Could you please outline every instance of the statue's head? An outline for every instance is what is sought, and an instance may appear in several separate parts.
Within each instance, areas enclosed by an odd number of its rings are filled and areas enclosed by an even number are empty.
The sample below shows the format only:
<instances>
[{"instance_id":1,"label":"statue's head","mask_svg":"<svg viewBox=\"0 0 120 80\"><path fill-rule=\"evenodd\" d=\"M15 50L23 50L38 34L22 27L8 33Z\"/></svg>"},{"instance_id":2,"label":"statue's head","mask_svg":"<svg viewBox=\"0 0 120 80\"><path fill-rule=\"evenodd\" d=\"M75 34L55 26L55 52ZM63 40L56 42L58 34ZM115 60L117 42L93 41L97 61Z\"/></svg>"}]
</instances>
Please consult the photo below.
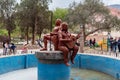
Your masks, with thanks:
<instances>
[{"instance_id":1,"label":"statue's head","mask_svg":"<svg viewBox=\"0 0 120 80\"><path fill-rule=\"evenodd\" d=\"M57 19L55 22L56 27L57 26L60 26L62 22L62 20L61 19Z\"/></svg>"},{"instance_id":2,"label":"statue's head","mask_svg":"<svg viewBox=\"0 0 120 80\"><path fill-rule=\"evenodd\" d=\"M68 31L68 24L65 22L64 21L61 25L61 30L64 31Z\"/></svg>"}]
</instances>

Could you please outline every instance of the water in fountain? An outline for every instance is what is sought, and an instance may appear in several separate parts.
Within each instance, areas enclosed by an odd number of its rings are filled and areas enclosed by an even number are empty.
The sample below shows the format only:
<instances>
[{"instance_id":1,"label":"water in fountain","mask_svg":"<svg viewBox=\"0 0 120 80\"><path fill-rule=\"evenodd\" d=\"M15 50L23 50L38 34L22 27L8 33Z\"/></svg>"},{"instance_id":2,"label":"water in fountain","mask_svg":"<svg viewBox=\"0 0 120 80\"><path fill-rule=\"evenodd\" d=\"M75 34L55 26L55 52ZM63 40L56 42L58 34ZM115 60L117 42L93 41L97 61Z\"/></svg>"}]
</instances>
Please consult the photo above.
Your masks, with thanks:
<instances>
[{"instance_id":1,"label":"water in fountain","mask_svg":"<svg viewBox=\"0 0 120 80\"><path fill-rule=\"evenodd\" d=\"M96 71L83 69L72 68L71 73L71 80L115 80L112 76L108 75L107 74ZM37 80L37 68L27 68L29 69L24 69L15 71L9 72L5 74L0 75L0 80Z\"/></svg>"}]
</instances>

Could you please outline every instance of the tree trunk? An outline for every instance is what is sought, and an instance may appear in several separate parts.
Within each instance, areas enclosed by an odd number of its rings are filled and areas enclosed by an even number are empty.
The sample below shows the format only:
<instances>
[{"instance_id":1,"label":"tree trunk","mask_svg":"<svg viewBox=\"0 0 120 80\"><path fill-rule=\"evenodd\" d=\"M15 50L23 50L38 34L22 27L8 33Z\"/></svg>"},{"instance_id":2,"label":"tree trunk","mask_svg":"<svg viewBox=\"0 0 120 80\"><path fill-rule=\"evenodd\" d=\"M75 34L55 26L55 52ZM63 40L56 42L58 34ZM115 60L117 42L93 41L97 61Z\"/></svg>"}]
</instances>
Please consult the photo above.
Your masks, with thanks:
<instances>
[{"instance_id":1,"label":"tree trunk","mask_svg":"<svg viewBox=\"0 0 120 80\"><path fill-rule=\"evenodd\" d=\"M11 41L11 33L9 29L8 31L8 37L10 43Z\"/></svg>"},{"instance_id":2,"label":"tree trunk","mask_svg":"<svg viewBox=\"0 0 120 80\"><path fill-rule=\"evenodd\" d=\"M35 39L37 31L38 23L38 19L36 15L35 19L35 23L33 27L32 28L32 44L35 44Z\"/></svg>"},{"instance_id":3,"label":"tree trunk","mask_svg":"<svg viewBox=\"0 0 120 80\"><path fill-rule=\"evenodd\" d=\"M80 47L79 48L81 53L84 53L84 49L85 37L85 25L82 25L82 32L81 36L79 40L80 44Z\"/></svg>"},{"instance_id":4,"label":"tree trunk","mask_svg":"<svg viewBox=\"0 0 120 80\"><path fill-rule=\"evenodd\" d=\"M41 33L40 31L39 38L40 40L41 37Z\"/></svg>"},{"instance_id":5,"label":"tree trunk","mask_svg":"<svg viewBox=\"0 0 120 80\"><path fill-rule=\"evenodd\" d=\"M35 44L35 26L32 26L32 45Z\"/></svg>"},{"instance_id":6,"label":"tree trunk","mask_svg":"<svg viewBox=\"0 0 120 80\"><path fill-rule=\"evenodd\" d=\"M29 43L28 40L29 34L28 36L29 27L27 27L26 31L25 35L26 33L26 37L27 45Z\"/></svg>"},{"instance_id":7,"label":"tree trunk","mask_svg":"<svg viewBox=\"0 0 120 80\"><path fill-rule=\"evenodd\" d=\"M84 47L84 44L83 44L83 36L80 37L79 39L80 47L79 47L79 50L80 50L79 52L83 53L84 51L83 47ZM82 34L83 35L83 34Z\"/></svg>"},{"instance_id":8,"label":"tree trunk","mask_svg":"<svg viewBox=\"0 0 120 80\"><path fill-rule=\"evenodd\" d=\"M85 43L85 25L83 25L82 29L83 27L83 43Z\"/></svg>"}]
</instances>

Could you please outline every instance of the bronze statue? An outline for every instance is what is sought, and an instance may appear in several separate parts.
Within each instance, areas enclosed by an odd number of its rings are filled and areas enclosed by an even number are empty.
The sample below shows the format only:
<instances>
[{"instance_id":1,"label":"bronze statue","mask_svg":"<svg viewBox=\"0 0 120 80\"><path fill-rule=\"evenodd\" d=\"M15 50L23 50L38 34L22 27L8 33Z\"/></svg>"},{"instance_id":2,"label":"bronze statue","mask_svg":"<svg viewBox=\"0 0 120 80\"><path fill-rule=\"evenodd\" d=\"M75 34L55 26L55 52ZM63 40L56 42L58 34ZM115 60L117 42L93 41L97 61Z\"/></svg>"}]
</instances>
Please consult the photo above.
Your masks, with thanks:
<instances>
[{"instance_id":1,"label":"bronze statue","mask_svg":"<svg viewBox=\"0 0 120 80\"><path fill-rule=\"evenodd\" d=\"M55 23L55 26L53 30L50 34L44 36L44 40L43 38L44 44L44 48L40 49L43 50L47 50L47 43L48 39L50 42L51 40L54 46L54 50L58 50L58 31L60 30L60 26L62 22L62 20L61 19L57 19Z\"/></svg>"},{"instance_id":2,"label":"bronze statue","mask_svg":"<svg viewBox=\"0 0 120 80\"><path fill-rule=\"evenodd\" d=\"M58 37L59 41L58 39L59 43L58 44L58 49L63 52L64 59L64 63L68 66L70 66L69 61L68 55L72 55L70 57L72 63L74 64L74 59L78 51L78 46L75 44L77 39L81 36L79 35L75 36L68 32L68 24L65 22L64 21L61 25L61 31L59 31Z\"/></svg>"},{"instance_id":3,"label":"bronze statue","mask_svg":"<svg viewBox=\"0 0 120 80\"><path fill-rule=\"evenodd\" d=\"M76 36L75 36L68 32L68 24L65 22L62 23L61 19L57 19L55 25L56 25L51 33L47 35L45 35L43 40L44 42L44 48L40 49L43 50L47 50L47 43L48 39L50 42L51 40L54 46L54 50L59 50L63 52L64 59L64 63L68 66L70 66L69 61L68 55L70 55L70 59L73 65L74 63L74 59L78 51L78 46L76 44L77 40L80 36L80 34L79 34Z\"/></svg>"}]
</instances>

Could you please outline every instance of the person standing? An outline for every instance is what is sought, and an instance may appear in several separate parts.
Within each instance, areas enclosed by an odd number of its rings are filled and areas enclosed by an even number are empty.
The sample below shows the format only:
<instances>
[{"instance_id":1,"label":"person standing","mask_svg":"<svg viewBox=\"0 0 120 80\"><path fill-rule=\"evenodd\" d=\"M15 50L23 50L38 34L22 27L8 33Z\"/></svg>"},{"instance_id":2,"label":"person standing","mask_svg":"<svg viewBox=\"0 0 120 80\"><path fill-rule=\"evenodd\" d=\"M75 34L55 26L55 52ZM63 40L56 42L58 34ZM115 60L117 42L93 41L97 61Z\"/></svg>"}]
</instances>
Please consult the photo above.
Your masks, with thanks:
<instances>
[{"instance_id":1,"label":"person standing","mask_svg":"<svg viewBox=\"0 0 120 80\"><path fill-rule=\"evenodd\" d=\"M3 42L3 55L5 55L5 43L7 42Z\"/></svg>"},{"instance_id":2,"label":"person standing","mask_svg":"<svg viewBox=\"0 0 120 80\"><path fill-rule=\"evenodd\" d=\"M5 44L5 54L3 55L7 55L8 53L9 45L7 41Z\"/></svg>"},{"instance_id":3,"label":"person standing","mask_svg":"<svg viewBox=\"0 0 120 80\"><path fill-rule=\"evenodd\" d=\"M90 49L93 45L92 44L92 38L91 40L90 38L89 43Z\"/></svg>"},{"instance_id":4,"label":"person standing","mask_svg":"<svg viewBox=\"0 0 120 80\"><path fill-rule=\"evenodd\" d=\"M113 51L113 38L111 36L110 41L110 50Z\"/></svg>"},{"instance_id":5,"label":"person standing","mask_svg":"<svg viewBox=\"0 0 120 80\"><path fill-rule=\"evenodd\" d=\"M28 46L27 48L28 44L24 44L22 48L21 54L22 53L27 53L28 51Z\"/></svg>"},{"instance_id":6,"label":"person standing","mask_svg":"<svg viewBox=\"0 0 120 80\"><path fill-rule=\"evenodd\" d=\"M116 37L113 41L113 51L116 52L117 46L117 41Z\"/></svg>"},{"instance_id":7,"label":"person standing","mask_svg":"<svg viewBox=\"0 0 120 80\"><path fill-rule=\"evenodd\" d=\"M11 43L11 47L10 47L13 53L14 55L15 53L15 49L16 47L14 43Z\"/></svg>"},{"instance_id":8,"label":"person standing","mask_svg":"<svg viewBox=\"0 0 120 80\"><path fill-rule=\"evenodd\" d=\"M117 42L118 44L118 50L120 53L120 36Z\"/></svg>"},{"instance_id":9,"label":"person standing","mask_svg":"<svg viewBox=\"0 0 120 80\"><path fill-rule=\"evenodd\" d=\"M96 41L95 37L92 42L93 46L94 49L95 47Z\"/></svg>"}]
</instances>

